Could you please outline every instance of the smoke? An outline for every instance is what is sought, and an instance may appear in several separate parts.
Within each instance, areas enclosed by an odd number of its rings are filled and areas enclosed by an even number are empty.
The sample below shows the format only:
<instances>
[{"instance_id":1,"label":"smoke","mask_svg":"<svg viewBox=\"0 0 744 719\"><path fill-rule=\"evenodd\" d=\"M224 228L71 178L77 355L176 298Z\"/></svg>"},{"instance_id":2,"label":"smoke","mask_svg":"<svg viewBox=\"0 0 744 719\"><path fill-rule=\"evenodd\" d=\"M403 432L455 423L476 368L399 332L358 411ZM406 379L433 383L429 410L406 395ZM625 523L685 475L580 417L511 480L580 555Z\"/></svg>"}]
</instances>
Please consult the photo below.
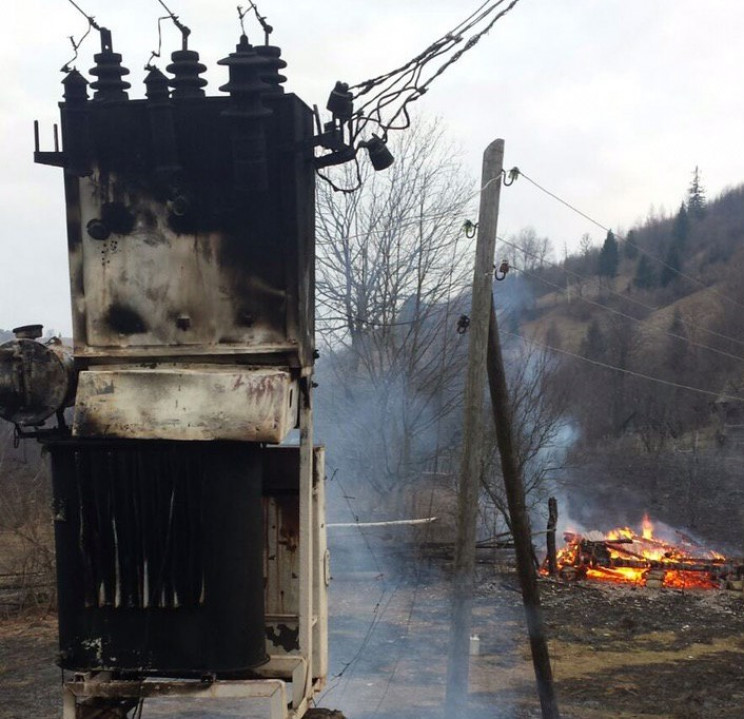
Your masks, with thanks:
<instances>
[{"instance_id":1,"label":"smoke","mask_svg":"<svg viewBox=\"0 0 744 719\"><path fill-rule=\"evenodd\" d=\"M316 366L315 438L326 445L328 524L352 523L356 526L327 528L333 579L330 590L330 667L328 688L317 702L357 717L419 716L425 711L439 716L443 707L450 626L450 588L446 563L441 558L441 546L452 546L462 420L462 378L468 336L457 335L455 302L438 328L414 373L407 362L380 367L347 349L321 357ZM505 656L525 634L519 622L507 628L504 622L514 616L501 608L494 614L491 596L476 599L475 632L480 634L484 653ZM438 522L414 528L405 526L363 527L364 522L437 516ZM500 695L498 717L515 717L510 698ZM420 553L421 544L439 546L439 560ZM482 713L475 700L471 711ZM515 663L523 662L521 655L512 657ZM489 411L483 421L491 422Z\"/></svg>"}]
</instances>

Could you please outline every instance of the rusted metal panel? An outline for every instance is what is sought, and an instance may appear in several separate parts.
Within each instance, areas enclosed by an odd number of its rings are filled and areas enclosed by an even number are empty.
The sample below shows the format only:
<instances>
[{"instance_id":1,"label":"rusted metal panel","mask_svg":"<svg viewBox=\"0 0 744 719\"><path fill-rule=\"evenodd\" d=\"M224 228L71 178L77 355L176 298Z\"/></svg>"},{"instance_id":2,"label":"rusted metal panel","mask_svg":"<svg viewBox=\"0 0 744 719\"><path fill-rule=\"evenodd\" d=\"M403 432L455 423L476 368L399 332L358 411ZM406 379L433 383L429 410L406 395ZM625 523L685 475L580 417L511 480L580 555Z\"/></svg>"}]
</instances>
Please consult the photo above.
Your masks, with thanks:
<instances>
[{"instance_id":1,"label":"rusted metal panel","mask_svg":"<svg viewBox=\"0 0 744 719\"><path fill-rule=\"evenodd\" d=\"M296 405L298 392L289 372L275 369L220 368L203 369L121 369L85 371L80 373L76 400L73 433L77 437L109 437L132 439L214 440L235 440L277 443L283 440L296 423Z\"/></svg>"},{"instance_id":2,"label":"rusted metal panel","mask_svg":"<svg viewBox=\"0 0 744 719\"><path fill-rule=\"evenodd\" d=\"M299 536L299 498L296 492L289 494L282 494L265 498L264 511L264 526L266 534L265 547L265 602L267 633L267 652L271 654L295 653L299 648L298 637L299 586L301 573L298 548Z\"/></svg>"}]
</instances>

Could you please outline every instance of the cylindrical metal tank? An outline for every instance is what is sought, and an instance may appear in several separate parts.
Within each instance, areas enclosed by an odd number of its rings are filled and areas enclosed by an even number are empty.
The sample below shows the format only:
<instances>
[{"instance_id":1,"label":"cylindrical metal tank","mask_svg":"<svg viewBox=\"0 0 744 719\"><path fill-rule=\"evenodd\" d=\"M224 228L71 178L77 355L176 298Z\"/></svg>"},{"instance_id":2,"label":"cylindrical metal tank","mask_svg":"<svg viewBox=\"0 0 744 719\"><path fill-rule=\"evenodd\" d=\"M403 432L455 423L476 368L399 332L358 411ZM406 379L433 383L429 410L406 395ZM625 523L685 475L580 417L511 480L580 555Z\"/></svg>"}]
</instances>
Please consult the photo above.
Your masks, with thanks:
<instances>
[{"instance_id":1,"label":"cylindrical metal tank","mask_svg":"<svg viewBox=\"0 0 744 719\"><path fill-rule=\"evenodd\" d=\"M22 336L0 345L0 417L16 424L30 426L39 425L47 418L69 404L73 391L73 362L71 350L55 339L47 344Z\"/></svg>"},{"instance_id":2,"label":"cylindrical metal tank","mask_svg":"<svg viewBox=\"0 0 744 719\"><path fill-rule=\"evenodd\" d=\"M108 670L175 677L200 675L241 676L265 660L263 564L263 524L261 504L262 467L260 446L245 443L205 442L71 440L48 442L52 460L59 603L60 664L64 668L79 671Z\"/></svg>"}]
</instances>

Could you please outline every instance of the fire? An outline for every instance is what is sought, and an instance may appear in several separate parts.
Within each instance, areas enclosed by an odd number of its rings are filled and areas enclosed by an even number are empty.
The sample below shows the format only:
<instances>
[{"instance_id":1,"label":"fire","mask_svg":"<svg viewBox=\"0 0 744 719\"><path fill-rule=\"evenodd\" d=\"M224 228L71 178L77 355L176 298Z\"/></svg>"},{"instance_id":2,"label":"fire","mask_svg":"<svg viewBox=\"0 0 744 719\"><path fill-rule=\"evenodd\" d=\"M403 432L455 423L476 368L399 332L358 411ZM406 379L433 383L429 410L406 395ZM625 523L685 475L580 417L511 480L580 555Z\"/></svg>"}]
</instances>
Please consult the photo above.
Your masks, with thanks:
<instances>
[{"instance_id":1,"label":"fire","mask_svg":"<svg viewBox=\"0 0 744 719\"><path fill-rule=\"evenodd\" d=\"M653 539L653 525L648 516L648 514L644 514L642 521L642 536L644 540L649 540Z\"/></svg>"},{"instance_id":2,"label":"fire","mask_svg":"<svg viewBox=\"0 0 744 719\"><path fill-rule=\"evenodd\" d=\"M566 544L557 554L557 565L560 576L566 579L584 578L599 581L660 587L687 588L717 588L727 576L742 569L728 562L723 555L703 547L681 532L675 532L675 539L657 537L654 525L647 514L641 521L640 534L629 527L619 527L605 534L598 532L590 532L585 535L569 532L564 533ZM544 566L543 573L548 573Z\"/></svg>"}]
</instances>

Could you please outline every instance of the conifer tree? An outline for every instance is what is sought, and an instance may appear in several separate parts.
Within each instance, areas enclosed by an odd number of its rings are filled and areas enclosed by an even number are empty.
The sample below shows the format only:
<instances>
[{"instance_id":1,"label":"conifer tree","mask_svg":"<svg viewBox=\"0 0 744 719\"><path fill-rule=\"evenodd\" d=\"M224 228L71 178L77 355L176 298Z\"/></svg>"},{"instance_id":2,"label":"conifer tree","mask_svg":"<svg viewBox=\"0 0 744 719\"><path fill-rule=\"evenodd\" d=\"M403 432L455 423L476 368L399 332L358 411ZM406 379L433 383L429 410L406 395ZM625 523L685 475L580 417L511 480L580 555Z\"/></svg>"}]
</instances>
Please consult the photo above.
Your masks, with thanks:
<instances>
[{"instance_id":1,"label":"conifer tree","mask_svg":"<svg viewBox=\"0 0 744 719\"><path fill-rule=\"evenodd\" d=\"M692 217L699 220L705 215L706 207L706 201L705 190L701 181L699 168L697 165L693 172L693 178L688 191L688 195L687 208Z\"/></svg>"},{"instance_id":2,"label":"conifer tree","mask_svg":"<svg viewBox=\"0 0 744 719\"><path fill-rule=\"evenodd\" d=\"M599 277L605 277L612 278L616 276L619 262L619 251L618 244L613 232L609 230L606 238L599 255L598 270Z\"/></svg>"},{"instance_id":3,"label":"conifer tree","mask_svg":"<svg viewBox=\"0 0 744 719\"><path fill-rule=\"evenodd\" d=\"M682 268L681 255L679 248L676 243L672 242L669 247L660 276L660 283L663 287L667 287L671 282L677 278Z\"/></svg>"},{"instance_id":4,"label":"conifer tree","mask_svg":"<svg viewBox=\"0 0 744 719\"><path fill-rule=\"evenodd\" d=\"M593 318L588 326L586 334L582 342L581 349L581 355L589 359L598 360L603 358L606 347L606 340L599 323L596 318Z\"/></svg>"},{"instance_id":5,"label":"conifer tree","mask_svg":"<svg viewBox=\"0 0 744 719\"><path fill-rule=\"evenodd\" d=\"M672 239L681 251L685 244L689 234L689 218L687 210L683 201L675 219L672 229Z\"/></svg>"},{"instance_id":6,"label":"conifer tree","mask_svg":"<svg viewBox=\"0 0 744 719\"><path fill-rule=\"evenodd\" d=\"M667 342L666 353L666 363L668 367L676 373L681 372L685 366L686 355L689 347L686 327L679 308L676 306L669 330L669 338Z\"/></svg>"},{"instance_id":7,"label":"conifer tree","mask_svg":"<svg viewBox=\"0 0 744 719\"><path fill-rule=\"evenodd\" d=\"M623 244L623 254L628 259L635 259L638 255L637 239L635 230L631 230L627 233L625 241Z\"/></svg>"},{"instance_id":8,"label":"conifer tree","mask_svg":"<svg viewBox=\"0 0 744 719\"><path fill-rule=\"evenodd\" d=\"M650 260L646 255L642 255L639 260L636 268L636 272L633 280L633 284L640 289L650 289L657 285L657 278Z\"/></svg>"}]
</instances>

